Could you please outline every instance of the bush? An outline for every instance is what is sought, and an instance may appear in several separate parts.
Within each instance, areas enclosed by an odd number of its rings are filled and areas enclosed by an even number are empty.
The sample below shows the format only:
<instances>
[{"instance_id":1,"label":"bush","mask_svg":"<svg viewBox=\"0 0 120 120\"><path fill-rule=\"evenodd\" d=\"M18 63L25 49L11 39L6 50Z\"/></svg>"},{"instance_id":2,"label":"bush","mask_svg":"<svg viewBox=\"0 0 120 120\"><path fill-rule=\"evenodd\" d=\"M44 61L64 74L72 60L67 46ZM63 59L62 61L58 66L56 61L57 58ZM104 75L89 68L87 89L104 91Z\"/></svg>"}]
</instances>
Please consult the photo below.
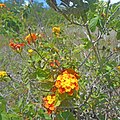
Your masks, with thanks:
<instances>
[{"instance_id":1,"label":"bush","mask_svg":"<svg viewBox=\"0 0 120 120\"><path fill-rule=\"evenodd\" d=\"M120 4L114 5L104 2L98 2L97 0L84 2L75 0L70 3L70 1L60 0L62 1L61 5L65 7L59 6L54 2L47 1L48 3L57 13L50 9L39 8L39 4L30 2L29 6L20 6L22 7L14 6L9 12L6 8L2 10L0 15L2 19L0 21L2 24L1 29L4 29L4 35L10 39L9 45L10 49L7 48L5 60L8 60L2 65L2 69L0 72L0 83L4 85L0 90L1 94L0 95L0 117L2 120L9 119L24 119L37 120L42 119L49 120L53 119L60 120L66 119L73 120L91 119L89 120L97 119L104 120L108 119L115 120L119 119L119 89L120 83L119 49L116 45L119 39L119 8ZM47 16L45 17L45 21L43 21L43 15ZM113 38L111 38L111 34L114 34ZM16 14L15 8L17 8L17 12ZM40 15L41 19L38 19ZM115 37L116 33L117 40Z\"/></svg>"}]
</instances>

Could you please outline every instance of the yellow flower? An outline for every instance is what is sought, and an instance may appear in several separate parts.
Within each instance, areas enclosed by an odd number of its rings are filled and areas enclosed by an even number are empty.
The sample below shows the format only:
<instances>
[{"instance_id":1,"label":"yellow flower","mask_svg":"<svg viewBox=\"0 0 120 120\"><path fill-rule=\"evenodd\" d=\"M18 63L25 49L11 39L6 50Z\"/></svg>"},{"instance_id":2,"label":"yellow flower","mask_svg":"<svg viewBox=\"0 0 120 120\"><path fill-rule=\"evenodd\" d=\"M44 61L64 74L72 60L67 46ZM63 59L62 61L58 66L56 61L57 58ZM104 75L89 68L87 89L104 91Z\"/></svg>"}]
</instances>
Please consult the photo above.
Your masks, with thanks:
<instances>
[{"instance_id":1,"label":"yellow flower","mask_svg":"<svg viewBox=\"0 0 120 120\"><path fill-rule=\"evenodd\" d=\"M8 75L7 74L5 71L0 71L0 77L4 77Z\"/></svg>"},{"instance_id":2,"label":"yellow flower","mask_svg":"<svg viewBox=\"0 0 120 120\"><path fill-rule=\"evenodd\" d=\"M30 49L29 48L28 53L32 53L33 51L34 50Z\"/></svg>"},{"instance_id":3,"label":"yellow flower","mask_svg":"<svg viewBox=\"0 0 120 120\"><path fill-rule=\"evenodd\" d=\"M117 69L120 71L120 65L116 67L118 68Z\"/></svg>"},{"instance_id":4,"label":"yellow flower","mask_svg":"<svg viewBox=\"0 0 120 120\"><path fill-rule=\"evenodd\" d=\"M51 96L49 95L47 96L48 104L52 104L55 100L55 96Z\"/></svg>"},{"instance_id":5,"label":"yellow flower","mask_svg":"<svg viewBox=\"0 0 120 120\"><path fill-rule=\"evenodd\" d=\"M32 55L33 51L33 49L28 49L28 52L30 56Z\"/></svg>"},{"instance_id":6,"label":"yellow flower","mask_svg":"<svg viewBox=\"0 0 120 120\"><path fill-rule=\"evenodd\" d=\"M53 33L60 33L60 27L53 27L52 30Z\"/></svg>"},{"instance_id":7,"label":"yellow flower","mask_svg":"<svg viewBox=\"0 0 120 120\"><path fill-rule=\"evenodd\" d=\"M60 35L60 27L53 27L52 30L52 31L58 38Z\"/></svg>"}]
</instances>

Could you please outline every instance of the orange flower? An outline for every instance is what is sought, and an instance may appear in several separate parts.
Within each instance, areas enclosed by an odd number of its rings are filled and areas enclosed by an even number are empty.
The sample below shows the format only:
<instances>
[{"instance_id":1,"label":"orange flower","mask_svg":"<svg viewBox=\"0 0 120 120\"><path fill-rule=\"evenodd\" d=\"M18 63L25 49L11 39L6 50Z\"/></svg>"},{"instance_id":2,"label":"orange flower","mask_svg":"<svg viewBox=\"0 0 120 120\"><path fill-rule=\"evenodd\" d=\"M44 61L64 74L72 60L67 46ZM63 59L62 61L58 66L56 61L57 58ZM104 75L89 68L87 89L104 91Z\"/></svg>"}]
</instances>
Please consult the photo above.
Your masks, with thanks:
<instances>
[{"instance_id":1,"label":"orange flower","mask_svg":"<svg viewBox=\"0 0 120 120\"><path fill-rule=\"evenodd\" d=\"M32 41L33 44L35 42L37 38L36 34L32 33L28 35L25 37L25 39L28 43L29 45Z\"/></svg>"},{"instance_id":2,"label":"orange flower","mask_svg":"<svg viewBox=\"0 0 120 120\"><path fill-rule=\"evenodd\" d=\"M72 89L70 92L67 93L72 96L73 95L73 91Z\"/></svg>"},{"instance_id":3,"label":"orange flower","mask_svg":"<svg viewBox=\"0 0 120 120\"><path fill-rule=\"evenodd\" d=\"M1 9L2 8L7 6L4 4L0 4Z\"/></svg>"},{"instance_id":4,"label":"orange flower","mask_svg":"<svg viewBox=\"0 0 120 120\"><path fill-rule=\"evenodd\" d=\"M66 92L70 95L73 95L74 90L77 91L79 90L78 80L77 79L79 78L78 75L74 70L70 69L66 69L65 71L64 69L60 75L59 74L55 83L55 87L57 88L59 93L62 94Z\"/></svg>"},{"instance_id":5,"label":"orange flower","mask_svg":"<svg viewBox=\"0 0 120 120\"><path fill-rule=\"evenodd\" d=\"M55 86L58 88L62 87L61 86L61 82L62 81L58 80L55 82Z\"/></svg>"},{"instance_id":6,"label":"orange flower","mask_svg":"<svg viewBox=\"0 0 120 120\"><path fill-rule=\"evenodd\" d=\"M26 45L23 43L15 43L12 41L10 41L9 46L13 49L19 51Z\"/></svg>"},{"instance_id":7,"label":"orange flower","mask_svg":"<svg viewBox=\"0 0 120 120\"><path fill-rule=\"evenodd\" d=\"M62 94L66 92L65 89L65 88L60 87L58 90L59 93Z\"/></svg>"},{"instance_id":8,"label":"orange flower","mask_svg":"<svg viewBox=\"0 0 120 120\"><path fill-rule=\"evenodd\" d=\"M48 95L48 96L43 98L43 105L47 110L48 114L51 114L53 110L54 111L55 111L55 107L54 102L55 104L55 98L56 98L54 94L52 95Z\"/></svg>"},{"instance_id":9,"label":"orange flower","mask_svg":"<svg viewBox=\"0 0 120 120\"><path fill-rule=\"evenodd\" d=\"M55 61L50 62L50 66L52 67L56 67L55 68L60 66L60 62L57 60L53 60Z\"/></svg>"}]
</instances>

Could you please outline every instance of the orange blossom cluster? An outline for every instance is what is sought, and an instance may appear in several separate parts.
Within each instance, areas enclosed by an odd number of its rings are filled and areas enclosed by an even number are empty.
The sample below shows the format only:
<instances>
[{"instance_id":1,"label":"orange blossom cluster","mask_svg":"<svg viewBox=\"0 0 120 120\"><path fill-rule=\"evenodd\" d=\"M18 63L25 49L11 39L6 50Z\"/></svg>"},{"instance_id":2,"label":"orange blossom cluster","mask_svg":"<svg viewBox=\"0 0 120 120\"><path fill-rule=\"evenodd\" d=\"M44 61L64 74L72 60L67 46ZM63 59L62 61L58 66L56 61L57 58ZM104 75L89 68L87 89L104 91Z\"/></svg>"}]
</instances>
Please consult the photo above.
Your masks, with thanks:
<instances>
[{"instance_id":1,"label":"orange blossom cluster","mask_svg":"<svg viewBox=\"0 0 120 120\"><path fill-rule=\"evenodd\" d=\"M52 95L48 95L48 96L43 98L43 105L47 110L48 114L51 114L53 110L54 112L55 110L55 104L54 106L55 100L55 95L54 94Z\"/></svg>"},{"instance_id":2,"label":"orange blossom cluster","mask_svg":"<svg viewBox=\"0 0 120 120\"><path fill-rule=\"evenodd\" d=\"M58 91L60 94L67 93L70 95L74 95L73 94L74 91L78 91L79 88L78 81L79 76L78 75L74 70L70 69L65 69L67 70L62 71L62 74L58 75L57 79L55 83L55 87L59 90Z\"/></svg>"},{"instance_id":3,"label":"orange blossom cluster","mask_svg":"<svg viewBox=\"0 0 120 120\"><path fill-rule=\"evenodd\" d=\"M25 45L24 43L15 43L12 41L10 41L9 46L13 49L18 51L22 49Z\"/></svg>"}]
</instances>

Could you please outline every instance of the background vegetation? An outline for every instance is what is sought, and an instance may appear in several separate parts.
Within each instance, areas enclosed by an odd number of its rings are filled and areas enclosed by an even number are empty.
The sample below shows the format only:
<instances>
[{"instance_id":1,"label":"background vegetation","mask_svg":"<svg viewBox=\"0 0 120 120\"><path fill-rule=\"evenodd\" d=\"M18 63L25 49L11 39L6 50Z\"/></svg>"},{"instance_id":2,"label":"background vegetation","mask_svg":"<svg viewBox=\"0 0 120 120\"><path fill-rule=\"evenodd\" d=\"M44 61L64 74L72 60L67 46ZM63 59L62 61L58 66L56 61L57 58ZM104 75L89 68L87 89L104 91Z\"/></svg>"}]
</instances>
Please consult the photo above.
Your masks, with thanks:
<instances>
[{"instance_id":1,"label":"background vegetation","mask_svg":"<svg viewBox=\"0 0 120 120\"><path fill-rule=\"evenodd\" d=\"M32 2L32 1L26 6L23 1L6 0L5 5L7 7L0 6L0 71L5 71L7 74L0 73L0 120L68 120L82 120L86 119L91 120L119 120L120 118L120 77L120 42L119 44L120 36L120 3L111 5L109 0L107 3L96 0L85 0L88 2L73 0L71 6L69 0L62 0L61 6L57 6L56 1L46 0L50 8L44 8L42 3ZM57 76L59 76L64 69L70 69L74 73L80 76L80 78L78 78L79 90L74 92L73 96L69 96L68 94L60 94L56 91L52 91L57 80ZM46 109L43 103L43 98L54 93L57 97L55 104L56 110L49 115L46 113ZM32 38L31 43L28 45L28 35L32 33L36 35L37 39Z\"/></svg>"}]
</instances>

